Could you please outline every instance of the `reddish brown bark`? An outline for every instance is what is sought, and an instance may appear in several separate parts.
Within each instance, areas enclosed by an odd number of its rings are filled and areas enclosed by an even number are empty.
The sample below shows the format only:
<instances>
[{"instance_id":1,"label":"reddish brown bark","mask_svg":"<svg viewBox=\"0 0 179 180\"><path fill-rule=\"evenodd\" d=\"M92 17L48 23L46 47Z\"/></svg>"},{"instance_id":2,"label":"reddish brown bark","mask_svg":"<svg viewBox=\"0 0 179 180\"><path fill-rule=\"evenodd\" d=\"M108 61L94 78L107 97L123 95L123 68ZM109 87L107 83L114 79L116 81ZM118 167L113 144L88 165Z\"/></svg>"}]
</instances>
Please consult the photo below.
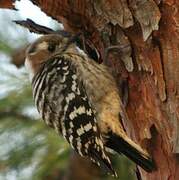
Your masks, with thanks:
<instances>
[{"instance_id":1,"label":"reddish brown bark","mask_svg":"<svg viewBox=\"0 0 179 180\"><path fill-rule=\"evenodd\" d=\"M179 164L177 160L177 153L179 153L179 137L178 133L179 123L179 32L179 2L172 0L155 1L151 0L146 1L140 0L131 0L127 1L123 0L101 0L97 1L87 0L58 0L54 1L48 0L32 0L37 5L46 13L64 24L66 30L74 32L84 32L88 35L85 37L90 39L101 53L104 54L104 48L113 45L117 45L124 48L120 49L120 53L111 53L108 60L108 64L112 67L115 74L118 79L124 78L128 80L129 88L129 102L127 107L127 111L130 121L124 122L126 129L131 137L151 152L157 164L158 170L150 174L140 170L142 179L153 180L175 180L179 179Z\"/></svg>"},{"instance_id":2,"label":"reddish brown bark","mask_svg":"<svg viewBox=\"0 0 179 180\"><path fill-rule=\"evenodd\" d=\"M0 3L0 7L3 8L14 8L13 1L11 0L1 0Z\"/></svg>"}]
</instances>

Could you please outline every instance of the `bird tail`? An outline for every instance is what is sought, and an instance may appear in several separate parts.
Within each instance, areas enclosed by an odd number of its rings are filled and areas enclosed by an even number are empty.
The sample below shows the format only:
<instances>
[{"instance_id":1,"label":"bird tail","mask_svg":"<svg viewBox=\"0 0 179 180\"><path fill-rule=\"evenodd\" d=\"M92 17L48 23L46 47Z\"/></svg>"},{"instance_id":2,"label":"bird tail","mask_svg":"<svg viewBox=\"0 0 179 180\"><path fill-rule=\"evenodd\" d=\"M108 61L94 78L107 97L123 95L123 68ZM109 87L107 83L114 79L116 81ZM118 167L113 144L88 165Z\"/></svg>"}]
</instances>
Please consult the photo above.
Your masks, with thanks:
<instances>
[{"instance_id":1,"label":"bird tail","mask_svg":"<svg viewBox=\"0 0 179 180\"><path fill-rule=\"evenodd\" d=\"M110 148L119 153L121 153L125 155L130 159L136 163L138 165L148 172L150 172L156 169L156 168L155 164L153 160L148 153L144 150L138 145L125 135L122 137L118 136L114 134L113 134L109 136L110 138L107 142L106 146Z\"/></svg>"},{"instance_id":2,"label":"bird tail","mask_svg":"<svg viewBox=\"0 0 179 180\"><path fill-rule=\"evenodd\" d=\"M103 169L110 174L115 177L117 177L117 174L113 168L110 160L104 148L101 143L97 144L92 144L96 142L91 142L88 153L89 156L92 161ZM97 140L100 141L100 140L101 139Z\"/></svg>"}]
</instances>

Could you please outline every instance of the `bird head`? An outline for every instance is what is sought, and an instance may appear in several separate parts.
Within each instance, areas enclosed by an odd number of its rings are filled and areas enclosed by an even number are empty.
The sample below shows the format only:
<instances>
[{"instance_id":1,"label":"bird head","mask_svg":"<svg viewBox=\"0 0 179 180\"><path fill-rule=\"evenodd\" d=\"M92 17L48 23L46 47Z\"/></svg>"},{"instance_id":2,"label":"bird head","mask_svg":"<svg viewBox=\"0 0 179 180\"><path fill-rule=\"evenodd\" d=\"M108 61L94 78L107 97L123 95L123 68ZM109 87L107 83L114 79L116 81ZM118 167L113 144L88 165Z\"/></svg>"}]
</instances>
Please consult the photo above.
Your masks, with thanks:
<instances>
[{"instance_id":1,"label":"bird head","mask_svg":"<svg viewBox=\"0 0 179 180\"><path fill-rule=\"evenodd\" d=\"M29 46L29 47L26 52L26 54L25 65L28 70L30 74L31 78L37 73L45 62L54 56L58 54L60 55L65 52L70 52L75 53L76 51L76 46L73 39L75 38L71 37L67 37L57 34L53 34L49 35L46 35L42 36Z\"/></svg>"}]
</instances>

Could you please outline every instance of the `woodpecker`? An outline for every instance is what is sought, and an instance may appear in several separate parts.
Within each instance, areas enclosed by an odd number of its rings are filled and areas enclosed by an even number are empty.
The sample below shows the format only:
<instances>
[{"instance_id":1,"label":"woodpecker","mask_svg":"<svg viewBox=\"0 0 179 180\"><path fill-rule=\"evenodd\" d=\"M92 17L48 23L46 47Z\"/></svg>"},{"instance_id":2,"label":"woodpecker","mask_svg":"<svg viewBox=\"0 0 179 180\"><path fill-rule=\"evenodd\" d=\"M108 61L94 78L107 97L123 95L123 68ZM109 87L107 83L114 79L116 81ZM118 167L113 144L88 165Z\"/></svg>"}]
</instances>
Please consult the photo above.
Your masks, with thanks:
<instances>
[{"instance_id":1,"label":"woodpecker","mask_svg":"<svg viewBox=\"0 0 179 180\"><path fill-rule=\"evenodd\" d=\"M142 148L128 137L121 123L121 118L120 114L124 111L115 81L107 67L94 61L87 55L81 52L77 47L75 42L75 38L69 38L62 35L53 34L42 36L29 46L26 55L25 65L29 71L33 92L33 96L37 109L45 123L54 129L66 139L71 146L79 155L88 157L90 159L96 164L105 168L110 173L115 176L116 175L107 152L110 149L119 153L122 153L128 157L144 169L149 172L155 169L154 163L147 151Z\"/></svg>"}]
</instances>

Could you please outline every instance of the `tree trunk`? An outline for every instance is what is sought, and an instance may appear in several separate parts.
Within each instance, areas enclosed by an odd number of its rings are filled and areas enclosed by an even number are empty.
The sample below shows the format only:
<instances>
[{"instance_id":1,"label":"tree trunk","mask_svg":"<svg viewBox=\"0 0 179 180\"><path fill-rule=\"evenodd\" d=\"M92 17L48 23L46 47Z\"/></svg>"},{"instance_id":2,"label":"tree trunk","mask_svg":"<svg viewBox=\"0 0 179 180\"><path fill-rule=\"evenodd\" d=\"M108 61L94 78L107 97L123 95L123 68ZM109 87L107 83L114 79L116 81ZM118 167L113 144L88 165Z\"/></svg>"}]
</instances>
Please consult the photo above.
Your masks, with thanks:
<instances>
[{"instance_id":1,"label":"tree trunk","mask_svg":"<svg viewBox=\"0 0 179 180\"><path fill-rule=\"evenodd\" d=\"M81 32L85 33L85 38L92 42L101 54L101 57L104 61L105 49L111 46L117 46L116 50L111 50L105 63L111 67L120 87L123 85L129 89L128 102L126 97L125 99L127 112L129 117L129 121L123 122L129 136L149 151L154 158L157 166L157 170L151 173L147 173L139 168L140 174L143 180L175 180L179 179L179 163L177 154L179 151L179 135L177 131L179 127L179 38L179 2L170 0L105 0L91 1L93 0L58 0L54 1L50 0L32 0L32 2L38 6L48 15L56 19L63 24L66 30L76 33Z\"/></svg>"}]
</instances>

